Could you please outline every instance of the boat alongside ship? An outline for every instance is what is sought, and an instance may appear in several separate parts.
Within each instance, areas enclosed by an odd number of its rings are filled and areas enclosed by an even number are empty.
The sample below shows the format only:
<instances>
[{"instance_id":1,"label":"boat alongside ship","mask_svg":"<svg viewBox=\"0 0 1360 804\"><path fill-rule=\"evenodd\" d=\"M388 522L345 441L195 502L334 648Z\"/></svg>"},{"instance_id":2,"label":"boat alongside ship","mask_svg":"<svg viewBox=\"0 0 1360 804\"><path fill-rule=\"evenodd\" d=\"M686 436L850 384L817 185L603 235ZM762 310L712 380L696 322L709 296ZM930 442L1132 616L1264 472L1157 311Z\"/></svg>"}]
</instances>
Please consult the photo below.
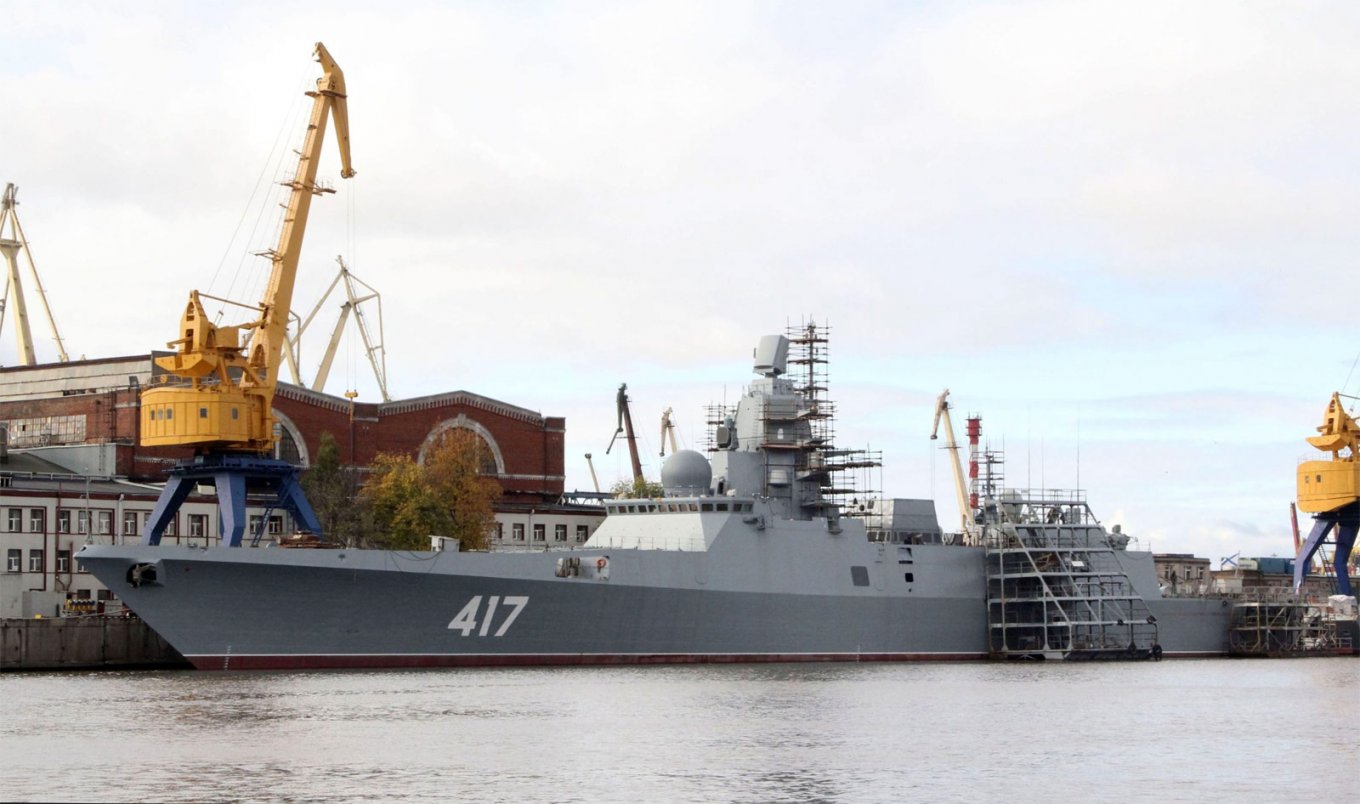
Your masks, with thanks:
<instances>
[{"instance_id":1,"label":"boat alongside ship","mask_svg":"<svg viewBox=\"0 0 1360 804\"><path fill-rule=\"evenodd\" d=\"M929 500L891 500L845 512L835 479L846 467L867 465L832 444L823 383L789 377L789 346L815 352L791 362L812 367L825 334L813 327L760 339L754 379L737 405L715 419L710 453L682 451L669 457L662 469L663 498L606 500L607 518L585 544L572 550L500 552L251 549L89 545L76 557L199 669L386 667L719 662L960 660L1004 657L1078 659L1224 655L1230 607L1218 598L1162 598L1151 553L1127 549L1128 538L1101 527L1079 495L1032 495L980 486L975 528L959 535L942 531Z\"/></svg>"}]
</instances>

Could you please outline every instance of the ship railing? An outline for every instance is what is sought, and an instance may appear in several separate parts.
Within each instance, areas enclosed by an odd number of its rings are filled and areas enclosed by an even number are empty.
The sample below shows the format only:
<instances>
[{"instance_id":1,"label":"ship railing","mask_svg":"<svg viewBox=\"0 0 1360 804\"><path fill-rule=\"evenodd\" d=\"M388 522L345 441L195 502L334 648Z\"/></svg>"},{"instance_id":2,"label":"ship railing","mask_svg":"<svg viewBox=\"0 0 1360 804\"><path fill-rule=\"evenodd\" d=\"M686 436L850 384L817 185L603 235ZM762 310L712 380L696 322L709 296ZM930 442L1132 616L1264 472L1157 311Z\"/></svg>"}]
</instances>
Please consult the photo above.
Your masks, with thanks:
<instances>
[{"instance_id":1,"label":"ship railing","mask_svg":"<svg viewBox=\"0 0 1360 804\"><path fill-rule=\"evenodd\" d=\"M1038 549L1079 549L1102 550L1113 549L1104 531L1093 525L1074 527L1068 526L1037 524L1021 524L1013 530L1008 527L990 528L984 544L993 549L1019 548Z\"/></svg>"},{"instance_id":2,"label":"ship railing","mask_svg":"<svg viewBox=\"0 0 1360 804\"><path fill-rule=\"evenodd\" d=\"M683 552L702 552L708 549L703 537L695 538L688 536L648 536L631 534L626 536L604 536L591 545L581 545L577 549L590 550L613 549L629 549Z\"/></svg>"}]
</instances>

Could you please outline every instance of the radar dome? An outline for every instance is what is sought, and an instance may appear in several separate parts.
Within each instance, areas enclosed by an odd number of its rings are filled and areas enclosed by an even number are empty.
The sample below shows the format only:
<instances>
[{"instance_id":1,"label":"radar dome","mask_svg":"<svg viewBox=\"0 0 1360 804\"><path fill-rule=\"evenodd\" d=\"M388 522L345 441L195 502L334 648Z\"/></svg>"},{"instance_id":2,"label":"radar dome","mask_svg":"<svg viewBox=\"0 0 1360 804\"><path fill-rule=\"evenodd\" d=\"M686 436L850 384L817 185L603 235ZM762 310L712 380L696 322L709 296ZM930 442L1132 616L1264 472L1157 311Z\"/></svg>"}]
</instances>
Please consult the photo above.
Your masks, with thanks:
<instances>
[{"instance_id":1,"label":"radar dome","mask_svg":"<svg viewBox=\"0 0 1360 804\"><path fill-rule=\"evenodd\" d=\"M666 496L696 496L709 494L712 478L712 471L708 461L703 454L692 450L681 450L673 454L664 462L661 472L661 481Z\"/></svg>"}]
</instances>

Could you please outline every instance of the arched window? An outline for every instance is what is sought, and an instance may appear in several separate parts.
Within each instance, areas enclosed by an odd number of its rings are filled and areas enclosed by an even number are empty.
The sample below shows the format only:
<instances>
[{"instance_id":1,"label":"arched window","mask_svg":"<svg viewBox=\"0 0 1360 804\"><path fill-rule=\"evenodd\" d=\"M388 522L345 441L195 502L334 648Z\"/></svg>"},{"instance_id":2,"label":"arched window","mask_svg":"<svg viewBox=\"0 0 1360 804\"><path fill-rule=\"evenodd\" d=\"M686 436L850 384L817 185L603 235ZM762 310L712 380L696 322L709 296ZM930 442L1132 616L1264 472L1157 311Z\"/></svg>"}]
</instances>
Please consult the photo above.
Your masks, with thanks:
<instances>
[{"instance_id":1,"label":"arched window","mask_svg":"<svg viewBox=\"0 0 1360 804\"><path fill-rule=\"evenodd\" d=\"M297 427L288 417L275 409L272 414L278 419L279 425L276 430L277 439L273 456L299 467L306 468L310 466L310 461L306 443Z\"/></svg>"},{"instance_id":2,"label":"arched window","mask_svg":"<svg viewBox=\"0 0 1360 804\"><path fill-rule=\"evenodd\" d=\"M418 459L420 463L424 463L429 450L437 444L448 433L454 430L469 431L476 436L483 447L482 473L493 477L505 474L505 463L499 446L489 431L479 423L463 414L456 417L442 421L433 428L427 436L421 446Z\"/></svg>"}]
</instances>

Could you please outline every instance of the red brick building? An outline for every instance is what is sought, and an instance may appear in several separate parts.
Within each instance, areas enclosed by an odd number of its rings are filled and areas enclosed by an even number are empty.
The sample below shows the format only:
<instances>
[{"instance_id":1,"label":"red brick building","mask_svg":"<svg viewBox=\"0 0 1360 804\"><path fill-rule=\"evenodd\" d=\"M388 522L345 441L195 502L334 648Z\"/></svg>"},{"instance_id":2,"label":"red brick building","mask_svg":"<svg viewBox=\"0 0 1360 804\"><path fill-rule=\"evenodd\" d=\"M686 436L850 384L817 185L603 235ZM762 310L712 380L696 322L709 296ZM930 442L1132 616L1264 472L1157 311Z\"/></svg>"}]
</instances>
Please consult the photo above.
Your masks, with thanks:
<instances>
[{"instance_id":1,"label":"red brick building","mask_svg":"<svg viewBox=\"0 0 1360 804\"><path fill-rule=\"evenodd\" d=\"M418 458L445 431L459 427L480 436L496 461L495 474L503 489L504 504L555 504L563 494L565 421L462 390L387 403L358 402L281 383L273 404L280 423L279 455L307 467L318 449L323 432L330 432L340 447L342 463L367 467L379 452L402 453ZM0 369L0 424L6 427L11 449L40 449L48 459L88 473L154 482L163 481L169 465L192 454L188 449L143 447L139 443L140 389L158 373L149 355Z\"/></svg>"}]
</instances>

